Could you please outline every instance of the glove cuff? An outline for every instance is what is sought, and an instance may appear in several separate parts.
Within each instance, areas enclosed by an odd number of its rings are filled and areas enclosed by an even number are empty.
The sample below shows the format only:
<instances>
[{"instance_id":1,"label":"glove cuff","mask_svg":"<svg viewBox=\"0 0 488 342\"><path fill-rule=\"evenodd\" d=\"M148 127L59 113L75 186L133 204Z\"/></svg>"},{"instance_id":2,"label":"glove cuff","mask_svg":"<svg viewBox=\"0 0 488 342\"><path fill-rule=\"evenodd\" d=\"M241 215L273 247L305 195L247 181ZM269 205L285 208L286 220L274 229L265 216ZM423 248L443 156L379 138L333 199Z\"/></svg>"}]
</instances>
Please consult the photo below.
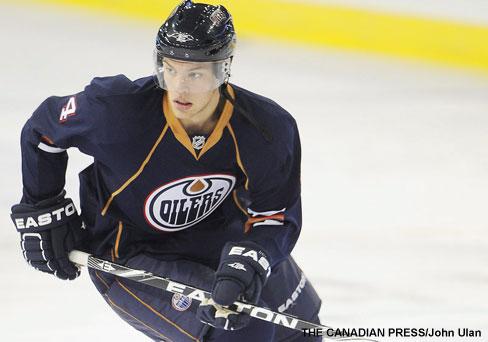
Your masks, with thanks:
<instances>
[{"instance_id":1,"label":"glove cuff","mask_svg":"<svg viewBox=\"0 0 488 342\"><path fill-rule=\"evenodd\" d=\"M18 232L23 233L35 233L55 228L64 225L71 220L79 216L75 206L71 199L63 199L63 200L49 207L40 208L36 206L21 203L13 206L12 209L11 218Z\"/></svg>"},{"instance_id":2,"label":"glove cuff","mask_svg":"<svg viewBox=\"0 0 488 342\"><path fill-rule=\"evenodd\" d=\"M221 256L221 260L232 261L232 260L244 262L252 267L256 273L260 276L263 284L265 283L271 272L269 258L262 248L256 243L249 241L242 241L237 243L233 242L228 242L223 248Z\"/></svg>"}]
</instances>

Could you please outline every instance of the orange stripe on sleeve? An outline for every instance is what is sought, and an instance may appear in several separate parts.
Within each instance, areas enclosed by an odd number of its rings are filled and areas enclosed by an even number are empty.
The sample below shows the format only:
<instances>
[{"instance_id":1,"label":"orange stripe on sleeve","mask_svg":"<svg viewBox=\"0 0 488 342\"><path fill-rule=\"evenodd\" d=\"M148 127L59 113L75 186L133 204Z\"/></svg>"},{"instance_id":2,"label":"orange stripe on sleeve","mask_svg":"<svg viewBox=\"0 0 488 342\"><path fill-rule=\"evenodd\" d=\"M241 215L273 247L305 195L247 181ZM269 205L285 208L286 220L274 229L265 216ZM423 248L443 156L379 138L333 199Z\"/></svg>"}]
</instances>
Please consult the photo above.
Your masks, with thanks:
<instances>
[{"instance_id":1,"label":"orange stripe on sleeve","mask_svg":"<svg viewBox=\"0 0 488 342\"><path fill-rule=\"evenodd\" d=\"M284 214L274 214L276 215L266 216L255 217L251 217L246 221L245 226L245 231L243 232L248 233L253 225L254 224L258 222L262 222L267 220L271 220L284 221Z\"/></svg>"},{"instance_id":2,"label":"orange stripe on sleeve","mask_svg":"<svg viewBox=\"0 0 488 342\"><path fill-rule=\"evenodd\" d=\"M55 145L53 141L48 136L42 135L40 139L40 140L49 143L47 144Z\"/></svg>"}]
</instances>

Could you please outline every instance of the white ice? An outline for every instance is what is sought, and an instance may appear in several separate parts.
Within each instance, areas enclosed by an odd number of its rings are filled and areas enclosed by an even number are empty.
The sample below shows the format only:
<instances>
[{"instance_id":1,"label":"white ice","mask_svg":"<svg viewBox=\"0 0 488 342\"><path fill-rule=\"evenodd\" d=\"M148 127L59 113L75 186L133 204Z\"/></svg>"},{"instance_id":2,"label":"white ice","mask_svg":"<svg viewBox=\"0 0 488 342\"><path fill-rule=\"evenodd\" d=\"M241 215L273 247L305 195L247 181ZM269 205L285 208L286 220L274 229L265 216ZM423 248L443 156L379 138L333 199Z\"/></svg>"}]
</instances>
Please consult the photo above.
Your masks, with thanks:
<instances>
[{"instance_id":1,"label":"white ice","mask_svg":"<svg viewBox=\"0 0 488 342\"><path fill-rule=\"evenodd\" d=\"M323 299L322 323L338 327L431 327L483 329L483 340L488 340L488 79L474 73L368 55L351 54L328 49L313 50L302 46L289 46L260 41L240 41L233 69L233 82L274 99L295 116L301 131L303 156L303 191L304 225L294 255ZM0 203L1 207L0 254L0 341L144 341L148 340L117 317L94 289L86 274L72 282L63 282L28 268L21 255L17 235L8 216L10 206L21 198L21 182L19 136L22 125L41 101L51 95L67 95L78 91L95 76L123 73L134 79L152 72L152 46L158 24L139 23L73 12L2 4L0 8L0 56L1 156ZM66 188L72 197L77 195L77 172L91 160L72 150Z\"/></svg>"}]
</instances>

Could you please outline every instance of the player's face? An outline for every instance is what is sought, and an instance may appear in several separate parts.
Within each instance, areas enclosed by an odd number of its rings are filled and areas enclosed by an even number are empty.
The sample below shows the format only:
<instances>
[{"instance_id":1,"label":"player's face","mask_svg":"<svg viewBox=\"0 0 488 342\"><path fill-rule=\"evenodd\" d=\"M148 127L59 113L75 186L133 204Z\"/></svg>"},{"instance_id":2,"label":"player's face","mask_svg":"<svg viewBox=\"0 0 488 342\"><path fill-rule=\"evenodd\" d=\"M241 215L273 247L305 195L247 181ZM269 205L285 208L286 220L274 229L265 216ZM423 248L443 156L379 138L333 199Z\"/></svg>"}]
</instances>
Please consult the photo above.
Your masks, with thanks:
<instances>
[{"instance_id":1,"label":"player's face","mask_svg":"<svg viewBox=\"0 0 488 342\"><path fill-rule=\"evenodd\" d=\"M219 97L219 92L217 87L215 86L216 82L212 63L188 62L182 62L165 58L163 63L164 73L164 79L171 106L178 119L189 119L197 115L203 111Z\"/></svg>"}]
</instances>

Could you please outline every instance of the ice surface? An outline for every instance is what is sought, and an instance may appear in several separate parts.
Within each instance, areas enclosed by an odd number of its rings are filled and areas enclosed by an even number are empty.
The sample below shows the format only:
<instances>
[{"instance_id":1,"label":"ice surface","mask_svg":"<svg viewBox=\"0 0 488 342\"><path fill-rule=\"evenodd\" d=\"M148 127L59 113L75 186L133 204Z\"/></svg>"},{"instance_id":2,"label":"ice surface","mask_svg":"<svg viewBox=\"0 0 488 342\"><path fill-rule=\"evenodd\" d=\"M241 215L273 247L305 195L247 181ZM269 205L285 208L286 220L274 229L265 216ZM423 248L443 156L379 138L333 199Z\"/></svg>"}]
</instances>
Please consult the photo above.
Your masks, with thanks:
<instances>
[{"instance_id":1,"label":"ice surface","mask_svg":"<svg viewBox=\"0 0 488 342\"><path fill-rule=\"evenodd\" d=\"M294 255L324 300L323 320L325 324L341 327L431 327L484 329L484 338L488 337L488 219L486 207L488 192L488 79L464 72L364 55L353 55L331 50L311 50L300 46L290 47L262 42L240 41L233 71L233 82L274 99L296 116L302 135L304 227ZM19 135L22 124L46 96L75 93L96 76L124 73L133 78L149 74L152 69L152 46L157 25L120 21L66 11L47 11L37 7L15 7L2 4L0 8L1 42L0 66L1 142L1 214L0 249L1 271L0 312L3 341L143 341L147 340L117 317L93 288L86 274L74 282L62 282L26 267L18 247L18 237L8 217L9 206L21 198ZM72 150L67 181L68 192L75 198L77 191L77 172L91 160Z\"/></svg>"}]
</instances>

